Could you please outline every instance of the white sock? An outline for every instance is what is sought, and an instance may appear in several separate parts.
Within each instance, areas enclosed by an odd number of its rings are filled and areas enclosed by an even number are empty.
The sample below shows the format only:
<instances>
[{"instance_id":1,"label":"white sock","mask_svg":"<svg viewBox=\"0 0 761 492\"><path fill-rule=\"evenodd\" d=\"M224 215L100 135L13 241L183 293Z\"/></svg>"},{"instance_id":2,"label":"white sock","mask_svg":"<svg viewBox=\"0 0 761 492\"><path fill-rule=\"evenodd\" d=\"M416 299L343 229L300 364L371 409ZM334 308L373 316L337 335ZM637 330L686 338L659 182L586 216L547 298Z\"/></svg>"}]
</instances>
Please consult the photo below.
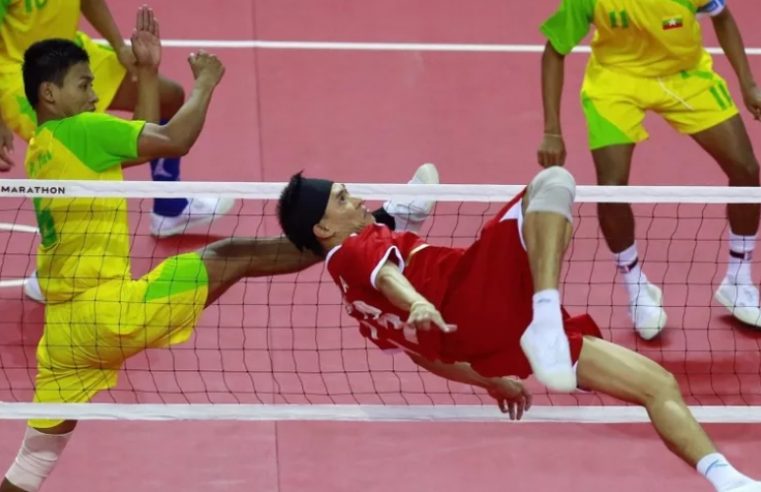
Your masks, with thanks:
<instances>
[{"instance_id":1,"label":"white sock","mask_svg":"<svg viewBox=\"0 0 761 492\"><path fill-rule=\"evenodd\" d=\"M645 285L648 281L639 264L638 255L636 244L620 252L615 254L615 260L620 274L621 274L630 299L635 299L640 292L641 286Z\"/></svg>"},{"instance_id":2,"label":"white sock","mask_svg":"<svg viewBox=\"0 0 761 492\"><path fill-rule=\"evenodd\" d=\"M755 247L756 236L742 236L729 231L729 261L727 273L727 278L732 282L736 284L752 284L751 273L751 266L752 254Z\"/></svg>"},{"instance_id":3,"label":"white sock","mask_svg":"<svg viewBox=\"0 0 761 492\"><path fill-rule=\"evenodd\" d=\"M702 458L696 465L697 471L707 479L714 487L717 492L728 492L737 487L753 482L753 480L735 469L726 459L721 453L712 453Z\"/></svg>"},{"instance_id":4,"label":"white sock","mask_svg":"<svg viewBox=\"0 0 761 492\"><path fill-rule=\"evenodd\" d=\"M560 295L558 289L546 289L533 294L533 320L540 323L543 326L558 326L562 327L562 316L560 304Z\"/></svg>"}]
</instances>

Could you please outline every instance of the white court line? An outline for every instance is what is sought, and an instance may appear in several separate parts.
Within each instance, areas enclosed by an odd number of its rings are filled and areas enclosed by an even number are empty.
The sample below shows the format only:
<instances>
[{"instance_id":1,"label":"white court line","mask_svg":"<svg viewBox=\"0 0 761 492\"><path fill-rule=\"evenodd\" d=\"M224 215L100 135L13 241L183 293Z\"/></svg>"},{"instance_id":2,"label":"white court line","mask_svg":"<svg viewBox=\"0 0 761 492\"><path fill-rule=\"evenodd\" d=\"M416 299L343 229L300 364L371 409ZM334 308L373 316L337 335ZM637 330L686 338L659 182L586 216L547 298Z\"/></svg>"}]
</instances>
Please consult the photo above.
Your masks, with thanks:
<instances>
[{"instance_id":1,"label":"white court line","mask_svg":"<svg viewBox=\"0 0 761 492\"><path fill-rule=\"evenodd\" d=\"M11 223L0 223L0 231L6 231L28 233L37 234L38 230L36 227L23 224ZM26 279L23 278L19 279L12 279L0 280L0 289L5 288L13 288L23 286Z\"/></svg>"},{"instance_id":2,"label":"white court line","mask_svg":"<svg viewBox=\"0 0 761 492\"><path fill-rule=\"evenodd\" d=\"M26 224L8 223L0 223L0 231L4 231L19 232L36 234L38 231L37 227L25 225Z\"/></svg>"},{"instance_id":3,"label":"white court line","mask_svg":"<svg viewBox=\"0 0 761 492\"><path fill-rule=\"evenodd\" d=\"M36 419L111 420L216 420L251 421L344 421L367 422L416 422L439 421L468 422L510 422L495 406L449 405L431 406L359 405L237 404L117 404L93 403L51 404L0 402L0 419ZM615 423L646 423L650 421L644 408L629 406L604 406L600 407L584 406L535 406L527 413L522 422L537 423L570 422L592 424ZM761 424L761 406L691 406L690 410L698 421L704 423L727 423Z\"/></svg>"},{"instance_id":4,"label":"white court line","mask_svg":"<svg viewBox=\"0 0 761 492\"><path fill-rule=\"evenodd\" d=\"M279 41L257 40L202 40L168 39L161 42L164 47L175 48L258 49L289 50L364 51L423 51L446 52L470 52L485 53L489 52L506 53L541 53L544 49L544 44L468 44L446 43L408 43L348 42L313 41ZM746 47L746 54L751 55L761 55L761 47ZM590 53L590 46L582 45L574 49L573 53ZM724 54L720 47L708 47L707 50L712 54ZM97 39L101 44L106 42L102 39Z\"/></svg>"}]
</instances>

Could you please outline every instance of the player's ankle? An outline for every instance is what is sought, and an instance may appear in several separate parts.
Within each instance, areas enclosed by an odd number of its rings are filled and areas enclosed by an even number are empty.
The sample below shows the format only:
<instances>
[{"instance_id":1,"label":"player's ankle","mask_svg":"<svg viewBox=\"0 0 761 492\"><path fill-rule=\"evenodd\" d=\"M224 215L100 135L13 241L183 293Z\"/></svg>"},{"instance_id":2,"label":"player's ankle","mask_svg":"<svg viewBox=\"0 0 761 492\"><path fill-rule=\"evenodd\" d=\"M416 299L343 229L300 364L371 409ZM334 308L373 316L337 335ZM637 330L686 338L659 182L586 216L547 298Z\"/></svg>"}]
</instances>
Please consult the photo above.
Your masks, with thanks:
<instances>
[{"instance_id":1,"label":"player's ankle","mask_svg":"<svg viewBox=\"0 0 761 492\"><path fill-rule=\"evenodd\" d=\"M562 316L560 304L560 292L556 289L547 289L536 292L533 297L533 321L539 323L550 323L554 324L562 321Z\"/></svg>"}]
</instances>

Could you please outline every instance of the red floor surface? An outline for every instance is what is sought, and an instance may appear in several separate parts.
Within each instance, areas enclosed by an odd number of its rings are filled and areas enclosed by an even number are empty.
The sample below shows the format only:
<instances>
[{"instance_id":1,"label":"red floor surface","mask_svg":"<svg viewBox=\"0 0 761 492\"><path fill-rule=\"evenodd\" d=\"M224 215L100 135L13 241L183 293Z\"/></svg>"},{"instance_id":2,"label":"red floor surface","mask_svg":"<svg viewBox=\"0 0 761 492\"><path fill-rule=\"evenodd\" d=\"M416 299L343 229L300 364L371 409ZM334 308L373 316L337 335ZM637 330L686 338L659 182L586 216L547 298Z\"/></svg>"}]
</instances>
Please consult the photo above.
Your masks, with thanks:
<instances>
[{"instance_id":1,"label":"red floor surface","mask_svg":"<svg viewBox=\"0 0 761 492\"><path fill-rule=\"evenodd\" d=\"M209 49L222 56L228 71L215 97L204 133L183 165L184 180L281 181L299 169L349 182L401 182L423 161L437 162L444 183L524 183L536 172L535 153L542 131L537 53L454 53ZM668 452L647 425L246 423L230 422L84 422L44 490L325 491L450 491L502 487L518 491L703 490L710 488ZM291 278L237 285L206 313L192 341L168 351L151 351L129 361L116 390L98 397L98 401L369 403L481 402L481 396L417 373L407 361L368 350L343 312L333 285L320 283L319 268ZM627 323L623 296L613 285L614 271L599 235L592 206L583 206L566 274L565 300L572 310L590 310L604 327L605 336L654 357L676 373L691 404L761 404L761 337L729 320L710 298L723 273L725 225L720 207L638 207L638 237L649 277L664 285L670 322L663 338L649 344L636 340ZM335 41L542 44L537 27L555 3L542 0L528 6L494 0L454 1L391 0L355 3L347 0L187 0L179 10L170 0L154 0L165 39ZM646 122L652 137L636 152L632 184L724 184L725 178L707 155L652 116ZM41 330L42 308L21 299L18 288L0 290L0 307L4 320L0 335L0 401L25 401L30 398L35 344ZM569 154L568 165L581 184L592 184L594 176L577 95L586 55L570 55L567 60L563 119ZM761 428L747 425L711 425L708 430L738 468L760 477ZM135 271L140 274L159 258L203 244L205 236L156 241L146 236L145 217L135 214ZM482 205L462 209L443 204L426 231L440 241L473 236L485 213ZM3 278L22 276L31 269L32 235L0 233ZM211 230L218 235L277 232L270 220L241 216L224 219ZM190 48L165 48L162 72L189 87L191 78L185 59ZM757 7L749 0L739 0L731 4L748 46L761 47L761 36L751 22ZM23 421L1 421L0 468L11 461L24 428ZM594 395L551 397L539 391L538 404L611 403ZM139 1L111 2L123 32L128 33ZM18 213L18 202L9 201L0 208L0 222L33 223L28 209ZM736 97L740 94L726 58L715 59ZM761 145L761 127L743 113L755 146ZM147 169L131 169L130 179L148 179ZM707 45L717 46L709 22L705 22ZM761 75L761 56L750 58L757 77ZM258 204L246 204L241 213L259 214ZM20 161L24 147L19 143L15 154Z\"/></svg>"}]
</instances>

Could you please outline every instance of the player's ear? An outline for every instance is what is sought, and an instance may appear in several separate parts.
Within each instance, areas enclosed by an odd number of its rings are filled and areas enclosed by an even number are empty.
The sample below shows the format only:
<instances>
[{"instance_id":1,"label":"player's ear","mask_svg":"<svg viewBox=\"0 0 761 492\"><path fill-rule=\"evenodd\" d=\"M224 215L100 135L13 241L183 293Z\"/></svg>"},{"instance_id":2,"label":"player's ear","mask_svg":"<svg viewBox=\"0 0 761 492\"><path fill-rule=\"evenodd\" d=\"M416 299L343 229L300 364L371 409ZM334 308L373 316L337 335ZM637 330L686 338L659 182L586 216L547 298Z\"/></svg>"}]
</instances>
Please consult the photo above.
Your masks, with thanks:
<instances>
[{"instance_id":1,"label":"player's ear","mask_svg":"<svg viewBox=\"0 0 761 492\"><path fill-rule=\"evenodd\" d=\"M57 88L53 82L41 82L39 90L39 99L49 104L54 104L56 91Z\"/></svg>"},{"instance_id":2,"label":"player's ear","mask_svg":"<svg viewBox=\"0 0 761 492\"><path fill-rule=\"evenodd\" d=\"M313 226L313 233L315 237L321 240L324 240L328 239L334 235L334 232L321 221Z\"/></svg>"}]
</instances>

